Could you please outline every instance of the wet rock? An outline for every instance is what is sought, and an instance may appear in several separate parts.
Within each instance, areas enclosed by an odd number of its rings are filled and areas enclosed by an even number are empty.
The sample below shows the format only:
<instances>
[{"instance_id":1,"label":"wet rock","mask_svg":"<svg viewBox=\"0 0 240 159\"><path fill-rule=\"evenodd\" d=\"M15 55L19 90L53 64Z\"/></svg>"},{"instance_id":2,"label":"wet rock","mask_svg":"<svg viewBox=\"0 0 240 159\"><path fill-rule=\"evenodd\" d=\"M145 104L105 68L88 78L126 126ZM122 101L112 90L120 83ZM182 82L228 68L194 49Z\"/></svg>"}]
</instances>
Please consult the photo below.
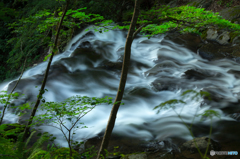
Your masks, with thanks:
<instances>
[{"instance_id":1,"label":"wet rock","mask_svg":"<svg viewBox=\"0 0 240 159\"><path fill-rule=\"evenodd\" d=\"M206 78L206 75L197 71L193 70L190 70L186 71L184 76L182 77L186 77L188 79L193 79L202 80Z\"/></svg>"},{"instance_id":2,"label":"wet rock","mask_svg":"<svg viewBox=\"0 0 240 159\"><path fill-rule=\"evenodd\" d=\"M240 18L240 5L239 5L229 8L224 9L219 12L219 16L220 15L225 19L229 20L230 21L234 21L232 20L237 21L233 19L235 19Z\"/></svg>"},{"instance_id":3,"label":"wet rock","mask_svg":"<svg viewBox=\"0 0 240 159\"><path fill-rule=\"evenodd\" d=\"M135 87L128 90L129 89L125 89L125 90L127 93L128 94L136 96L140 96L142 98L151 98L152 96L151 90L152 92L152 90L148 88L144 87L140 87L142 86L138 87Z\"/></svg>"},{"instance_id":4,"label":"wet rock","mask_svg":"<svg viewBox=\"0 0 240 159\"><path fill-rule=\"evenodd\" d=\"M90 48L91 47L91 43L89 41L85 41L81 43L78 47L79 48Z\"/></svg>"},{"instance_id":5,"label":"wet rock","mask_svg":"<svg viewBox=\"0 0 240 159\"><path fill-rule=\"evenodd\" d=\"M238 57L240 57L240 47L239 45L233 46L221 46L213 42L206 44L202 46L199 50L199 54L201 57L210 61L212 60L216 60L225 58L232 59Z\"/></svg>"},{"instance_id":6,"label":"wet rock","mask_svg":"<svg viewBox=\"0 0 240 159\"><path fill-rule=\"evenodd\" d=\"M114 152L114 147L118 146L119 148L115 151L123 154L130 154L138 152L144 152L145 148L138 145L144 144L143 143L144 141L139 140L141 139L134 138L124 137L120 135L112 133L110 141L109 143L108 150L110 153ZM93 146L94 146L94 150L96 150L98 151L100 147L102 141L102 137L95 137L87 140L85 144L85 148L87 149Z\"/></svg>"},{"instance_id":7,"label":"wet rock","mask_svg":"<svg viewBox=\"0 0 240 159\"><path fill-rule=\"evenodd\" d=\"M170 77L162 77L158 79L157 79L151 83L151 87L152 86L154 90L159 91L163 91L167 90L172 91L180 89L191 89L193 86L186 82L186 81L179 78L174 78L174 79Z\"/></svg>"},{"instance_id":8,"label":"wet rock","mask_svg":"<svg viewBox=\"0 0 240 159\"><path fill-rule=\"evenodd\" d=\"M140 153L142 154L135 154L125 155L127 156L120 158L123 159L147 159L147 155L144 153Z\"/></svg>"},{"instance_id":9,"label":"wet rock","mask_svg":"<svg viewBox=\"0 0 240 159\"><path fill-rule=\"evenodd\" d=\"M198 151L194 143L194 140L195 140L196 143L199 149L202 153L205 153L206 149L207 149L208 143L209 138L207 137L200 137L198 138L194 138L196 139L192 140L186 142L181 146L181 150L182 152L185 151L189 151L191 153L198 153ZM220 151L221 149L221 145L217 142L211 139L210 138L210 142L208 152L208 154L210 150Z\"/></svg>"},{"instance_id":10,"label":"wet rock","mask_svg":"<svg viewBox=\"0 0 240 159\"><path fill-rule=\"evenodd\" d=\"M96 53L91 49L87 48L78 48L71 54L70 58L71 57L79 56L85 54L85 55L90 54L94 54L94 55L98 54Z\"/></svg>"},{"instance_id":11,"label":"wet rock","mask_svg":"<svg viewBox=\"0 0 240 159\"><path fill-rule=\"evenodd\" d=\"M194 52L198 52L196 51L203 45L203 41L202 41L200 36L196 34L191 33L185 34L181 34L176 32L174 33L169 33L166 37L165 35L164 39L169 40L173 41L173 42L183 46ZM164 42L164 40L160 43L163 44Z\"/></svg>"},{"instance_id":12,"label":"wet rock","mask_svg":"<svg viewBox=\"0 0 240 159\"><path fill-rule=\"evenodd\" d=\"M234 113L229 116L231 117L239 122L240 122L240 113Z\"/></svg>"},{"instance_id":13,"label":"wet rock","mask_svg":"<svg viewBox=\"0 0 240 159\"><path fill-rule=\"evenodd\" d=\"M106 60L102 62L99 66L99 68L101 68L109 70L121 70L122 68L122 62L114 62Z\"/></svg>"},{"instance_id":14,"label":"wet rock","mask_svg":"<svg viewBox=\"0 0 240 159\"><path fill-rule=\"evenodd\" d=\"M220 73L208 72L202 72L199 70L186 70L188 71L184 72L186 74L182 76L188 79L202 80L213 77L220 77L224 76Z\"/></svg>"}]
</instances>

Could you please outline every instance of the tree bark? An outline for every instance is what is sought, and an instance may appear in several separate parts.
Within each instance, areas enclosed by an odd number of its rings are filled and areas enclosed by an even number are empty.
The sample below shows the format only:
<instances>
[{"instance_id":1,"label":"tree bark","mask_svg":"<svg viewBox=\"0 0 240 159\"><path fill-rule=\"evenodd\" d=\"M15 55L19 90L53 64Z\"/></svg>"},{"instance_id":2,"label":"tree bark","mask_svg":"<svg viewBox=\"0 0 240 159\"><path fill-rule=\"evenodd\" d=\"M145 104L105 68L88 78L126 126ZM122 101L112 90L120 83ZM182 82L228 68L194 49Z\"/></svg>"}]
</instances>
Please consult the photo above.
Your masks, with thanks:
<instances>
[{"instance_id":1,"label":"tree bark","mask_svg":"<svg viewBox=\"0 0 240 159\"><path fill-rule=\"evenodd\" d=\"M50 57L46 70L45 74L40 91L39 92L37 100L33 109L29 120L25 128L22 140L24 142L26 140L28 133L30 129L30 125L32 124L33 117L34 117L38 107L41 99L44 92L44 89L46 84L47 78L49 71L50 67L54 54L54 53L57 48L57 44L58 38L60 31L61 26L65 15L66 13L69 2L69 0L66 1L66 6L61 18L60 22L59 23L57 32L54 43L53 49L51 50L52 54Z\"/></svg>"},{"instance_id":2,"label":"tree bark","mask_svg":"<svg viewBox=\"0 0 240 159\"><path fill-rule=\"evenodd\" d=\"M120 106L124 91L127 78L129 64L130 62L131 50L132 40L133 42L135 28L139 13L140 9L140 0L135 0L135 4L134 11L130 26L126 41L125 46L125 50L123 63L121 75L120 82L117 94L111 112L105 132L98 154L97 159L100 159L102 154L104 157L105 155L106 154L104 150L107 149L111 135L113 129L115 124L116 117L119 107Z\"/></svg>"}]
</instances>

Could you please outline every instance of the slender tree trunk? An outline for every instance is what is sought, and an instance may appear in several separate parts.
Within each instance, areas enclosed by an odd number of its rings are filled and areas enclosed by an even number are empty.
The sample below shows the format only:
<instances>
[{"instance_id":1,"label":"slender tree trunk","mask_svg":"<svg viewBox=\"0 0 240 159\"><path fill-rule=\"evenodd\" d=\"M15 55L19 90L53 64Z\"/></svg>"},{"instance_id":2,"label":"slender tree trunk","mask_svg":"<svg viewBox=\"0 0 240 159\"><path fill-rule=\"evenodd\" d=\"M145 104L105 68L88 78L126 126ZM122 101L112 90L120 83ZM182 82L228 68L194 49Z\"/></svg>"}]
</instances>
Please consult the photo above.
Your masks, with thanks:
<instances>
[{"instance_id":1,"label":"slender tree trunk","mask_svg":"<svg viewBox=\"0 0 240 159\"><path fill-rule=\"evenodd\" d=\"M52 55L50 57L46 70L45 74L40 91L39 90L39 94L37 100L33 109L29 120L25 128L24 133L22 140L23 142L26 139L30 128L30 126L32 123L33 117L34 117L38 107L41 99L44 92L44 90L46 83L48 74L50 67L54 54L55 50L56 52L57 47L57 43L60 30L64 17L66 13L69 2L69 0L67 0L66 3L66 7L62 15L61 19L59 23L58 28L55 39L53 48L52 53Z\"/></svg>"},{"instance_id":2,"label":"slender tree trunk","mask_svg":"<svg viewBox=\"0 0 240 159\"><path fill-rule=\"evenodd\" d=\"M70 139L71 135L71 129L69 132L68 142L70 153L70 157L72 157L72 147L71 144L72 146L71 141L71 137Z\"/></svg>"},{"instance_id":3,"label":"slender tree trunk","mask_svg":"<svg viewBox=\"0 0 240 159\"><path fill-rule=\"evenodd\" d=\"M98 154L97 159L100 159L101 155L105 156L105 151L103 150L107 149L111 135L113 129L115 124L116 117L119 107L120 106L124 91L127 78L129 63L130 63L131 49L132 42L135 34L134 35L135 28L139 13L140 9L140 0L135 0L134 14L133 15L129 30L126 41L125 46L125 50L123 64L122 69L120 82L117 94L111 112L105 132Z\"/></svg>"}]
</instances>

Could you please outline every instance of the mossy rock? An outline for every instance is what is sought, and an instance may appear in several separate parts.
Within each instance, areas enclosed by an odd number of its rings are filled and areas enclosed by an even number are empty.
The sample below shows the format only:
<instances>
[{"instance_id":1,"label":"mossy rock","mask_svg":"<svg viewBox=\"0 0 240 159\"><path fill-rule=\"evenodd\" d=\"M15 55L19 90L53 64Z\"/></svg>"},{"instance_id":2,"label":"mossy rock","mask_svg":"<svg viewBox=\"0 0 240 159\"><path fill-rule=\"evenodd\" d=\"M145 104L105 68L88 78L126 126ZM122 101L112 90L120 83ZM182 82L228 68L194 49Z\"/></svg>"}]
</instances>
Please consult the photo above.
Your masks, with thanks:
<instances>
[{"instance_id":1,"label":"mossy rock","mask_svg":"<svg viewBox=\"0 0 240 159\"><path fill-rule=\"evenodd\" d=\"M69 148L63 147L64 148L60 148L51 153L51 156L54 158L58 157L56 158L58 159L70 159L70 155ZM77 159L81 157L80 156L78 152L76 152L73 148L72 151L72 155L73 159Z\"/></svg>"},{"instance_id":2,"label":"mossy rock","mask_svg":"<svg viewBox=\"0 0 240 159\"><path fill-rule=\"evenodd\" d=\"M229 34L231 41L230 39L230 43L232 43L234 38L238 36L239 36L239 34L232 32L229 33Z\"/></svg>"},{"instance_id":3,"label":"mossy rock","mask_svg":"<svg viewBox=\"0 0 240 159\"><path fill-rule=\"evenodd\" d=\"M12 140L12 141L16 142L19 134L23 132L25 128L25 125L21 125L17 123L12 123L14 124L4 124L0 125L0 135L5 138L8 139Z\"/></svg>"},{"instance_id":4,"label":"mossy rock","mask_svg":"<svg viewBox=\"0 0 240 159\"><path fill-rule=\"evenodd\" d=\"M125 155L120 159L147 159L147 156L145 152L140 152L142 153L134 153Z\"/></svg>"}]
</instances>

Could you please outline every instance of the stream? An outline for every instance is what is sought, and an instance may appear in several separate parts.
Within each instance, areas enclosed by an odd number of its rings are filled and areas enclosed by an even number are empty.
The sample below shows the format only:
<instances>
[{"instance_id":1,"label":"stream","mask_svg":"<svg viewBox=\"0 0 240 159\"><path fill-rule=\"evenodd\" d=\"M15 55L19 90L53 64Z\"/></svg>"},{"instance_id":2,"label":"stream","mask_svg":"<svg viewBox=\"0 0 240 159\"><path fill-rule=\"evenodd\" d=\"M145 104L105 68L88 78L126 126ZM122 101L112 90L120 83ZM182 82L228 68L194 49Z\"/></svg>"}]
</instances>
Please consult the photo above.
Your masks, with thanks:
<instances>
[{"instance_id":1,"label":"stream","mask_svg":"<svg viewBox=\"0 0 240 159\"><path fill-rule=\"evenodd\" d=\"M202 58L197 54L182 46L165 39L166 34L155 36L149 39L140 35L135 38L132 44L131 52L131 63L129 69L128 77L123 99L124 105L120 106L117 117L113 133L133 138L136 138L147 141L152 140L162 140L173 137L179 137L188 140L192 138L187 128L182 122L191 123L193 122L196 127L194 131L197 136L207 135L212 120L208 119L201 121L201 117L193 117L197 114L200 114L209 109L212 109L220 113L221 119L214 117L212 121L213 126L217 131L221 126L220 121L228 121L235 122L235 119L231 118L229 114L224 112L223 109L228 108L230 103L237 103L239 98L240 86L239 74L240 69L239 64L233 61L225 59L210 62ZM83 31L74 37L68 45L65 52L59 54L54 57L45 88L49 91L44 94L46 101L62 101L67 98L76 95L95 97L103 97L107 96L115 98L120 80L121 70L119 66L123 55L127 32L117 30L100 33L89 30L88 32ZM89 128L76 130L74 140L81 141L94 137L105 130L108 120L112 105L99 105L80 120ZM31 101L35 101L40 87L47 64L47 62L43 62L25 71L21 80L15 91L21 93L25 94L25 96L15 101L15 104L21 104ZM197 91L204 90L211 90L217 96L222 98L224 102L216 103L212 105L204 101L204 99L194 100L190 96L185 99L186 104L177 104L175 110L171 109L163 109L157 114L153 108L163 102L173 99L182 99L181 93L189 89ZM40 126L43 130L49 132L57 137L56 142L65 147L68 147L61 131L53 127L47 126ZM23 123L24 117L20 118L14 114L18 111L9 109L6 114L4 119L5 123L13 123L18 122ZM15 84L17 79L12 80L0 84L0 89L10 91ZM187 70L194 70L200 72L203 76L200 78L185 76ZM176 113L181 114L182 119L181 121ZM201 126L207 128L206 131L201 129ZM213 136L219 132L213 131ZM66 124L70 127L70 122ZM43 112L39 110L38 114Z\"/></svg>"}]
</instances>

